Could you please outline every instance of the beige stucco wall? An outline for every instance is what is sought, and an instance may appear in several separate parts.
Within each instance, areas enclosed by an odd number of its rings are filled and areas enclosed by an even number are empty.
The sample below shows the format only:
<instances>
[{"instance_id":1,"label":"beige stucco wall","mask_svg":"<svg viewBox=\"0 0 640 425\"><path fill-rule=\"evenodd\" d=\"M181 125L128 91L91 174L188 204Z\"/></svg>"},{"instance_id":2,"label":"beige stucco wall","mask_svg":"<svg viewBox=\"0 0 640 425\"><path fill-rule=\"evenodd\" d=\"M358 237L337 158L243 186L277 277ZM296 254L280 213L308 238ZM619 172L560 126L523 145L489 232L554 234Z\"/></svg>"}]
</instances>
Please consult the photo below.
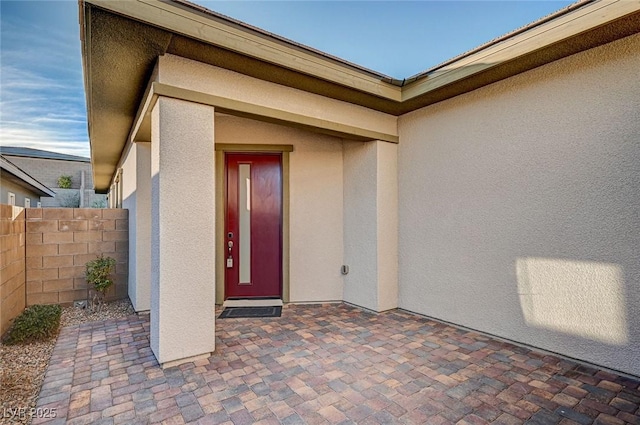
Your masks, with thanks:
<instances>
[{"instance_id":1,"label":"beige stucco wall","mask_svg":"<svg viewBox=\"0 0 640 425\"><path fill-rule=\"evenodd\" d=\"M344 196L344 239L345 263L350 269L349 274L345 276L344 301L373 310L377 310L378 301L377 284L378 279L377 248L377 216L376 212L377 198L376 170L377 166L377 147L375 143L353 142L345 142L344 147L344 173L345 177Z\"/></svg>"},{"instance_id":2,"label":"beige stucco wall","mask_svg":"<svg viewBox=\"0 0 640 425\"><path fill-rule=\"evenodd\" d=\"M343 184L342 139L325 135L244 118L216 114L215 143L232 144L283 144L294 145L294 151L290 153L290 302L342 301L343 280L340 271L343 260Z\"/></svg>"},{"instance_id":3,"label":"beige stucco wall","mask_svg":"<svg viewBox=\"0 0 640 425\"><path fill-rule=\"evenodd\" d=\"M122 186L123 190L122 203L122 207L129 210L129 265L128 288L128 296L137 312L139 310L136 306L139 301L138 297L137 272L137 259L138 255L137 248L137 204L136 199L137 195L136 156L136 150L134 145L127 153L122 162Z\"/></svg>"},{"instance_id":4,"label":"beige stucco wall","mask_svg":"<svg viewBox=\"0 0 640 425\"><path fill-rule=\"evenodd\" d=\"M151 153L150 144L140 142L131 146L122 162L123 200L123 208L129 209L129 271L128 294L133 306L136 311L146 311L150 310L151 266L151 165Z\"/></svg>"},{"instance_id":5,"label":"beige stucco wall","mask_svg":"<svg viewBox=\"0 0 640 425\"><path fill-rule=\"evenodd\" d=\"M162 83L217 96L324 120L330 122L347 125L393 135L397 135L397 117L360 106L272 83L221 68L172 55L164 55L159 58L157 81Z\"/></svg>"},{"instance_id":6,"label":"beige stucco wall","mask_svg":"<svg viewBox=\"0 0 640 425\"><path fill-rule=\"evenodd\" d=\"M399 117L399 179L400 307L640 376L640 219L640 34L564 59L470 93Z\"/></svg>"},{"instance_id":7,"label":"beige stucco wall","mask_svg":"<svg viewBox=\"0 0 640 425\"><path fill-rule=\"evenodd\" d=\"M9 192L13 193L15 196L15 206L25 207L25 199L30 199L30 207L37 207L37 203L40 202L40 195L29 190L5 178L0 178L0 203L8 204Z\"/></svg>"},{"instance_id":8,"label":"beige stucco wall","mask_svg":"<svg viewBox=\"0 0 640 425\"><path fill-rule=\"evenodd\" d=\"M398 211L399 207L398 200L398 166L397 161L398 145L386 142L376 141L378 160L376 177L377 181L377 209L378 220L376 230L377 234L378 280L378 310L383 311L398 308Z\"/></svg>"},{"instance_id":9,"label":"beige stucco wall","mask_svg":"<svg viewBox=\"0 0 640 425\"><path fill-rule=\"evenodd\" d=\"M396 308L398 299L397 256L398 205L397 198L397 145L380 141L373 142L345 142L343 151L344 163L344 261L350 270L344 279L344 301L376 311L383 311Z\"/></svg>"}]
</instances>

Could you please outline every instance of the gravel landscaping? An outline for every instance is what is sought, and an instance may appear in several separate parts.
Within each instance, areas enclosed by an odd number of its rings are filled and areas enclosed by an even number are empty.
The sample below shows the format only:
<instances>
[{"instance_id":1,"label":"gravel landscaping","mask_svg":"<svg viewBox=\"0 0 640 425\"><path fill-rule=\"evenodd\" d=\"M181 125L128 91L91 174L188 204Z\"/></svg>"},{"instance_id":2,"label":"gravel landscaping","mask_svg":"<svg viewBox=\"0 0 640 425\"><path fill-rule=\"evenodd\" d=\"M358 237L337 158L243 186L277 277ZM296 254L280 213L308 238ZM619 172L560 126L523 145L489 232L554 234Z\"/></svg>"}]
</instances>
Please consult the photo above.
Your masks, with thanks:
<instances>
[{"instance_id":1,"label":"gravel landscaping","mask_svg":"<svg viewBox=\"0 0 640 425\"><path fill-rule=\"evenodd\" d=\"M0 346L0 406L2 410L0 417L0 424L28 424L32 421L28 413L30 409L35 408L37 399L51 354L56 343L56 336L46 341L24 344ZM61 327L75 325L83 323L125 317L135 313L128 299L105 303L100 312L91 313L87 310L70 307L63 308L61 320Z\"/></svg>"}]
</instances>

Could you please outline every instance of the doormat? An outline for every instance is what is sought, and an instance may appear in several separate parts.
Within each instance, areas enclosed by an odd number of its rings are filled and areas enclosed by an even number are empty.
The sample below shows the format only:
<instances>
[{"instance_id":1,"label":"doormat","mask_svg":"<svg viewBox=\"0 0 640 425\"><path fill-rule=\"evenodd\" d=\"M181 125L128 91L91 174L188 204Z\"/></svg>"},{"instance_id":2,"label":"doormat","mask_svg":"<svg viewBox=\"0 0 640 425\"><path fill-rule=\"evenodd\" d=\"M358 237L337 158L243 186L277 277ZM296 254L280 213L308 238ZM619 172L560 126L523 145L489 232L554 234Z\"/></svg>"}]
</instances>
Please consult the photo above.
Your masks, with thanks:
<instances>
[{"instance_id":1,"label":"doormat","mask_svg":"<svg viewBox=\"0 0 640 425\"><path fill-rule=\"evenodd\" d=\"M220 319L229 318L258 318L281 317L282 306L261 306L259 307L226 307L218 318Z\"/></svg>"}]
</instances>

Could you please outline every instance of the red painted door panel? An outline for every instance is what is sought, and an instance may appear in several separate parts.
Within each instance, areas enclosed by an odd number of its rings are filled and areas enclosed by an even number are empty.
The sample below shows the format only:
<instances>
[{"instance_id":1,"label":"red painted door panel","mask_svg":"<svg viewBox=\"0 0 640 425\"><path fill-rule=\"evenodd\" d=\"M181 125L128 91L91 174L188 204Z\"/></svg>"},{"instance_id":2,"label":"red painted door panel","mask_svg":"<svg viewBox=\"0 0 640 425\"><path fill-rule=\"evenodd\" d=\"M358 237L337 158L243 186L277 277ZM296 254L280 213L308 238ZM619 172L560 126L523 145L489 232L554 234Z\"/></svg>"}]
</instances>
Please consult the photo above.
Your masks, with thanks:
<instances>
[{"instance_id":1,"label":"red painted door panel","mask_svg":"<svg viewBox=\"0 0 640 425\"><path fill-rule=\"evenodd\" d=\"M227 153L226 157L227 185L226 228L226 259L224 263L226 269L225 298L281 297L282 293L282 171L280 154L257 154Z\"/></svg>"}]
</instances>

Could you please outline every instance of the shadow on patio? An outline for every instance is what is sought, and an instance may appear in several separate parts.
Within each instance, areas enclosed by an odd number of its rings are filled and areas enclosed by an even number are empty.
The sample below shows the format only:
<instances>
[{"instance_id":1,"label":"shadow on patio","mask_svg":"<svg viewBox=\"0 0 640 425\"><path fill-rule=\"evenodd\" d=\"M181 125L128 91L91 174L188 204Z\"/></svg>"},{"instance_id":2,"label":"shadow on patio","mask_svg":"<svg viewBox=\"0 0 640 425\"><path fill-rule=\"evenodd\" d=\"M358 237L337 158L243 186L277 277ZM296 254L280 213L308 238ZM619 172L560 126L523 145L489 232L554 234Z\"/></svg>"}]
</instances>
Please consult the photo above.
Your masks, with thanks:
<instances>
[{"instance_id":1,"label":"shadow on patio","mask_svg":"<svg viewBox=\"0 0 640 425\"><path fill-rule=\"evenodd\" d=\"M57 418L35 419L33 423L118 423L287 424L393 424L397 423L416 424L557 424L640 424L640 382L633 380L397 310L376 315L344 304L313 306L285 305L281 319L228 319L216 321L218 335L214 357L161 370L150 349L148 315L68 327L61 331L38 401L38 408L56 408Z\"/></svg>"}]
</instances>

